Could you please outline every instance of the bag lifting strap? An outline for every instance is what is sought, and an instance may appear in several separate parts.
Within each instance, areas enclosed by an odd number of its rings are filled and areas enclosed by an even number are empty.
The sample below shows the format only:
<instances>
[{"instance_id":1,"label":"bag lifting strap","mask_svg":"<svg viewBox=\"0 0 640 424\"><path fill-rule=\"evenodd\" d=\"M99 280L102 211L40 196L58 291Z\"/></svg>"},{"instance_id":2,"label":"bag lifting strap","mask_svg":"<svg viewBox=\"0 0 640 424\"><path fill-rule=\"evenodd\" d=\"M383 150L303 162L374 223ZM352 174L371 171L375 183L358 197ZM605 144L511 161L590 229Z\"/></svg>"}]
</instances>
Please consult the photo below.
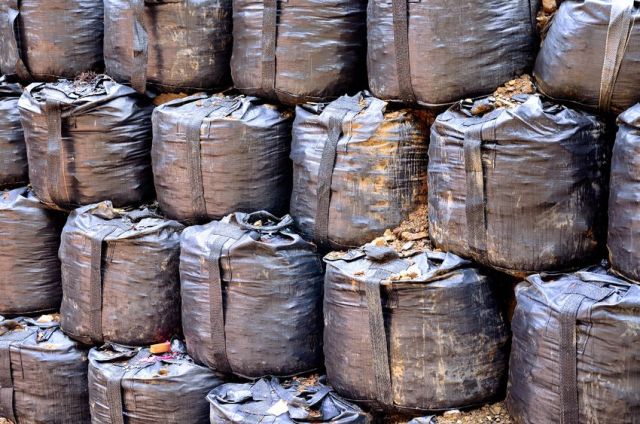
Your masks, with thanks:
<instances>
[{"instance_id":1,"label":"bag lifting strap","mask_svg":"<svg viewBox=\"0 0 640 424\"><path fill-rule=\"evenodd\" d=\"M261 89L265 97L271 97L275 91L276 67L277 20L278 10L278 0L263 0L263 7L262 38L262 53L261 60L262 74Z\"/></svg>"},{"instance_id":2,"label":"bag lifting strap","mask_svg":"<svg viewBox=\"0 0 640 424\"><path fill-rule=\"evenodd\" d=\"M396 58L396 73L397 71L400 100L412 103L416 100L411 81L409 40L409 23L408 4L410 0L392 0L393 18L394 44Z\"/></svg>"},{"instance_id":3,"label":"bag lifting strap","mask_svg":"<svg viewBox=\"0 0 640 424\"><path fill-rule=\"evenodd\" d=\"M103 246L104 239L109 235L115 232L118 229L110 226L99 229L96 233L90 235L90 241L91 245L90 250L91 263L89 284L90 296L89 337L93 343L101 343L103 339L102 318L103 287L102 276L102 268Z\"/></svg>"},{"instance_id":4,"label":"bag lifting strap","mask_svg":"<svg viewBox=\"0 0 640 424\"><path fill-rule=\"evenodd\" d=\"M146 93L147 77L148 49L148 34L146 30L144 20L145 4L145 0L130 0L130 6L133 20L132 25L132 49L131 86L140 93Z\"/></svg>"},{"instance_id":5,"label":"bag lifting strap","mask_svg":"<svg viewBox=\"0 0 640 424\"><path fill-rule=\"evenodd\" d=\"M495 127L492 120L468 128L464 137L464 157L466 176L466 192L465 207L467 226L467 241L473 258L477 259L486 253L487 226L486 217L486 206L484 174L482 162L482 145L483 141L494 138L493 132Z\"/></svg>"},{"instance_id":6,"label":"bag lifting strap","mask_svg":"<svg viewBox=\"0 0 640 424\"><path fill-rule=\"evenodd\" d=\"M606 112L610 111L613 94L620 70L623 59L628 47L634 23L633 11L634 7L634 0L616 0L611 2L611 12L607 35L600 87L599 106L600 110Z\"/></svg>"},{"instance_id":7,"label":"bag lifting strap","mask_svg":"<svg viewBox=\"0 0 640 424\"><path fill-rule=\"evenodd\" d=\"M210 247L210 252L208 260L209 278L209 302L210 306L211 350L215 363L215 370L227 374L232 374L233 372L228 360L226 348L225 322L224 315L223 283L222 272L220 260L221 259L224 246L228 240L238 241L246 232L236 228L230 227L226 224L216 223L213 233L215 236Z\"/></svg>"},{"instance_id":8,"label":"bag lifting strap","mask_svg":"<svg viewBox=\"0 0 640 424\"><path fill-rule=\"evenodd\" d=\"M191 114L191 116L186 125L186 142L188 167L188 171L191 191L192 207L196 222L207 218L207 211L204 193L204 185L202 172L201 151L201 128L205 119L213 113L217 111L222 111L222 116L227 116L235 111L241 106L241 102L234 99L230 101L227 100L215 101L209 106L205 106Z\"/></svg>"},{"instance_id":9,"label":"bag lifting strap","mask_svg":"<svg viewBox=\"0 0 640 424\"><path fill-rule=\"evenodd\" d=\"M586 282L582 282L575 285L569 292L559 312L560 330L559 334L560 374L560 384L561 424L579 424L579 411L577 377L577 358L578 354L577 337L577 318L579 310L584 301L588 299L591 303L601 301L612 294L614 290L600 287Z\"/></svg>"},{"instance_id":10,"label":"bag lifting strap","mask_svg":"<svg viewBox=\"0 0 640 424\"><path fill-rule=\"evenodd\" d=\"M14 400L14 385L12 372L13 372L11 360L11 349L15 346L20 356L20 348L19 343L25 340L35 333L29 329L29 331L11 332L2 336L2 340L0 340L0 416L6 417L14 423L17 422L15 415Z\"/></svg>"},{"instance_id":11,"label":"bag lifting strap","mask_svg":"<svg viewBox=\"0 0 640 424\"><path fill-rule=\"evenodd\" d=\"M15 74L21 79L25 81L32 80L31 75L21 57L18 40L19 36L18 29L18 20L20 12L19 0L6 0L4 6L8 20L5 24L0 26L4 30L0 37L4 40L5 46L1 50L4 54L3 61L9 64L15 70Z\"/></svg>"},{"instance_id":12,"label":"bag lifting strap","mask_svg":"<svg viewBox=\"0 0 640 424\"><path fill-rule=\"evenodd\" d=\"M122 382L129 372L135 371L152 365L154 363L150 362L144 366L137 368L130 368L123 366L114 365L111 373L105 373L106 383L106 391L107 403L109 408L110 424L125 424L125 420L124 415L125 413L123 401ZM128 361L128 364L134 364L137 358L146 355L148 352L144 350L140 350L135 356Z\"/></svg>"},{"instance_id":13,"label":"bag lifting strap","mask_svg":"<svg viewBox=\"0 0 640 424\"><path fill-rule=\"evenodd\" d=\"M365 285L365 291L368 313L368 317L376 387L376 400L383 405L392 405L393 401L391 375L389 361L389 355L387 343L387 337L384 325L384 318L382 305L381 286L382 281L386 278L387 273L382 270L377 270L372 278L367 278Z\"/></svg>"},{"instance_id":14,"label":"bag lifting strap","mask_svg":"<svg viewBox=\"0 0 640 424\"><path fill-rule=\"evenodd\" d=\"M62 105L59 101L48 98L46 100L44 112L46 113L47 122L48 138L46 160L45 185L48 198L43 200L58 205L69 205L70 201L65 174L64 160L61 157L63 153L62 138Z\"/></svg>"},{"instance_id":15,"label":"bag lifting strap","mask_svg":"<svg viewBox=\"0 0 640 424\"><path fill-rule=\"evenodd\" d=\"M330 249L328 233L332 179L337 156L337 149L338 143L343 133L342 128L344 119L349 112L359 112L360 108L357 102L352 102L343 97L330 104L321 115L325 115L328 119L327 130L328 134L328 138L324 145L318 172L317 201L316 213L314 227L314 240L317 245L324 249Z\"/></svg>"}]
</instances>

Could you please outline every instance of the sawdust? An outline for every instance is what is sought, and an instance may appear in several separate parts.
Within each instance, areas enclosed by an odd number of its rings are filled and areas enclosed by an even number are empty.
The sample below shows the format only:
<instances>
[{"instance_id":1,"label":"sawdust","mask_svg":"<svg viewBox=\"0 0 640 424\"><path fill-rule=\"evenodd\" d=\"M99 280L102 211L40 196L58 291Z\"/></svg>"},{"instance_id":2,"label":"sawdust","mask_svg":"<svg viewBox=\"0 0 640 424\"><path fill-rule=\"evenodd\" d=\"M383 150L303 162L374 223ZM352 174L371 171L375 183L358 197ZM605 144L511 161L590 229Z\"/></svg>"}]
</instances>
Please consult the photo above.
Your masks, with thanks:
<instances>
[{"instance_id":1,"label":"sawdust","mask_svg":"<svg viewBox=\"0 0 640 424\"><path fill-rule=\"evenodd\" d=\"M499 403L492 405L488 405L476 410L465 412L454 412L450 411L436 418L437 424L486 424L490 423L513 424L514 422L508 413L503 403Z\"/></svg>"},{"instance_id":2,"label":"sawdust","mask_svg":"<svg viewBox=\"0 0 640 424\"><path fill-rule=\"evenodd\" d=\"M9 420L5 418L0 417L0 424L13 424L12 421Z\"/></svg>"},{"instance_id":3,"label":"sawdust","mask_svg":"<svg viewBox=\"0 0 640 424\"><path fill-rule=\"evenodd\" d=\"M184 93L163 93L154 98L153 103L157 106L167 103L171 101L184 98L188 96L188 94Z\"/></svg>"},{"instance_id":4,"label":"sawdust","mask_svg":"<svg viewBox=\"0 0 640 424\"><path fill-rule=\"evenodd\" d=\"M496 107L510 107L514 106L512 100L514 96L524 94L536 94L536 89L531 76L527 74L525 74L515 79L508 81L506 84L499 88L494 92L492 97L494 98Z\"/></svg>"}]
</instances>

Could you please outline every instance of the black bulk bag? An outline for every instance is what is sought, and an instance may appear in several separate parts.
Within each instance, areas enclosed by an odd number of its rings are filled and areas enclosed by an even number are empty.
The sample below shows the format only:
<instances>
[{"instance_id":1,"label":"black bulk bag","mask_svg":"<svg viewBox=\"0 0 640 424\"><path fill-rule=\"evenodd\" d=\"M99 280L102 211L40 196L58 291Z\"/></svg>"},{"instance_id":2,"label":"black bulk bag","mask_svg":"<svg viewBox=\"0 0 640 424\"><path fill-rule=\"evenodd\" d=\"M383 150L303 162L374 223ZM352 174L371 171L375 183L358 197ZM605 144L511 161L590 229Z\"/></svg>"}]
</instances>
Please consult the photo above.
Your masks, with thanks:
<instances>
[{"instance_id":1,"label":"black bulk bag","mask_svg":"<svg viewBox=\"0 0 640 424\"><path fill-rule=\"evenodd\" d=\"M620 115L618 119L619 128L613 149L610 185L608 238L609 259L614 269L618 272L629 278L640 281L640 217L638 213L638 202L640 162L640 103Z\"/></svg>"},{"instance_id":2,"label":"black bulk bag","mask_svg":"<svg viewBox=\"0 0 640 424\"><path fill-rule=\"evenodd\" d=\"M599 241L603 239L605 223L606 199L603 195L606 189L607 144L604 134L604 125L594 116L546 101L539 96L524 96L512 99L514 106L506 109L499 108L483 115L471 115L471 103L460 102L438 117L432 127L429 155L429 231L431 239L439 249L472 258L482 264L516 274L565 269L587 263L599 254Z\"/></svg>"},{"instance_id":3,"label":"black bulk bag","mask_svg":"<svg viewBox=\"0 0 640 424\"><path fill-rule=\"evenodd\" d=\"M324 384L324 379L315 382L313 377L307 379L297 379L281 382L274 378L261 379L253 383L224 384L211 391L207 398L210 404L210 424L256 423L295 424L328 423L335 424L368 424L372 422L371 417L365 413L356 405L346 401L335 394L332 389Z\"/></svg>"},{"instance_id":4,"label":"black bulk bag","mask_svg":"<svg viewBox=\"0 0 640 424\"><path fill-rule=\"evenodd\" d=\"M557 100L570 101L581 106L606 112L620 113L640 100L640 15L640 4L633 0L564 0L554 18L537 59L534 72L539 90L546 95Z\"/></svg>"},{"instance_id":5,"label":"black bulk bag","mask_svg":"<svg viewBox=\"0 0 640 424\"><path fill-rule=\"evenodd\" d=\"M156 355L152 354L148 348L134 348L121 345L109 344L91 350L89 354L89 390L92 424L208 424L208 405L206 397L209 392L222 383L220 377L207 368L195 364L187 355L181 342L173 340L169 352Z\"/></svg>"},{"instance_id":6,"label":"black bulk bag","mask_svg":"<svg viewBox=\"0 0 640 424\"><path fill-rule=\"evenodd\" d=\"M225 374L234 374L253 378L269 375L288 376L313 370L322 366L322 263L313 246L291 231L292 220L289 216L279 219L263 211L250 214L238 213L202 226L188 227L182 234L180 271L184 332L189 354L197 361Z\"/></svg>"},{"instance_id":7,"label":"black bulk bag","mask_svg":"<svg viewBox=\"0 0 640 424\"><path fill-rule=\"evenodd\" d=\"M44 316L37 320L19 317L13 320L5 319L0 316L0 416L8 419L15 424L89 424L90 418L87 379L88 366L87 351L61 331L58 323L54 321L52 316Z\"/></svg>"},{"instance_id":8,"label":"black bulk bag","mask_svg":"<svg viewBox=\"0 0 640 424\"><path fill-rule=\"evenodd\" d=\"M615 277L596 267L575 274L557 275L535 275L518 285L516 291L517 305L512 323L513 338L511 355L507 407L517 424L553 423L574 424L583 423L636 424L640 422L640 362L637 357L640 343L640 287Z\"/></svg>"},{"instance_id":9,"label":"black bulk bag","mask_svg":"<svg viewBox=\"0 0 640 424\"><path fill-rule=\"evenodd\" d=\"M537 45L536 20L540 0L473 0L453 4L445 0L370 0L368 8L367 20L368 32L368 63L369 85L373 94L381 98L435 106L452 103L460 99L488 94L507 81L530 70L534 62Z\"/></svg>"},{"instance_id":10,"label":"black bulk bag","mask_svg":"<svg viewBox=\"0 0 640 424\"><path fill-rule=\"evenodd\" d=\"M180 332L179 265L180 234L183 228L179 222L164 219L148 209L136 210L128 212L113 208L109 201L80 208L72 212L62 232L60 249L63 295L61 310L61 323L64 331L72 337L88 344L106 341L134 345L141 345L166 341Z\"/></svg>"},{"instance_id":11,"label":"black bulk bag","mask_svg":"<svg viewBox=\"0 0 640 424\"><path fill-rule=\"evenodd\" d=\"M120 82L130 82L137 91L144 92L148 83L163 91L177 91L191 89L208 89L227 86L230 81L229 63L232 45L232 31L231 0L105 0L105 35L104 50L106 73Z\"/></svg>"},{"instance_id":12,"label":"black bulk bag","mask_svg":"<svg viewBox=\"0 0 640 424\"><path fill-rule=\"evenodd\" d=\"M340 394L347 398L371 402L375 407L410 412L468 407L496 400L506 382L509 334L496 297L491 288L491 281L468 262L452 254L427 251L402 259L390 248L367 245L364 249L326 255L324 313L325 322L324 339L325 364L329 383Z\"/></svg>"},{"instance_id":13,"label":"black bulk bag","mask_svg":"<svg viewBox=\"0 0 640 424\"><path fill-rule=\"evenodd\" d=\"M310 104L297 107L293 130L291 156L294 166L293 177L294 181L290 212L306 239L314 241L325 250L358 247L399 224L415 209L427 202L427 180L428 116L424 111L405 109L395 110L387 103L364 92L352 97L344 96L328 105Z\"/></svg>"},{"instance_id":14,"label":"black bulk bag","mask_svg":"<svg viewBox=\"0 0 640 424\"><path fill-rule=\"evenodd\" d=\"M29 85L18 103L28 151L30 180L38 197L50 206L68 209L109 199L117 206L137 204L153 196L153 185L150 152L152 135L151 128L151 116L153 105L148 98L138 94L133 89L116 83L107 76L98 76L92 79L72 81L62 80L54 83Z\"/></svg>"},{"instance_id":15,"label":"black bulk bag","mask_svg":"<svg viewBox=\"0 0 640 424\"><path fill-rule=\"evenodd\" d=\"M30 314L54 310L59 307L62 296L60 268L58 257L58 249L60 245L60 235L64 222L65 216L59 212L48 210L33 194L26 186L9 191L0 192L0 314L5 315Z\"/></svg>"},{"instance_id":16,"label":"black bulk bag","mask_svg":"<svg viewBox=\"0 0 640 424\"><path fill-rule=\"evenodd\" d=\"M207 222L237 211L250 212L263 209L278 215L287 212L291 188L291 164L288 157L290 148L292 113L265 103L258 98L241 96L230 97L199 94L167 103L156 108L153 115L154 137L152 151L152 158L156 191L161 209L171 218L187 222Z\"/></svg>"},{"instance_id":17,"label":"black bulk bag","mask_svg":"<svg viewBox=\"0 0 640 424\"><path fill-rule=\"evenodd\" d=\"M49 81L58 78L73 78L84 71L99 70L103 65L103 0L3 0L0 5L0 44L0 74L15 75L24 80Z\"/></svg>"},{"instance_id":18,"label":"black bulk bag","mask_svg":"<svg viewBox=\"0 0 640 424\"><path fill-rule=\"evenodd\" d=\"M259 96L286 103L300 103L308 101L328 101L348 92L352 93L366 86L366 0L233 0L233 52L231 60L231 71L235 87L246 94Z\"/></svg>"},{"instance_id":19,"label":"black bulk bag","mask_svg":"<svg viewBox=\"0 0 640 424\"><path fill-rule=\"evenodd\" d=\"M18 101L22 93L22 87L18 84L8 82L3 75L0 79L0 189L9 188L28 184L28 174L27 151L22 128L18 106Z\"/></svg>"}]
</instances>

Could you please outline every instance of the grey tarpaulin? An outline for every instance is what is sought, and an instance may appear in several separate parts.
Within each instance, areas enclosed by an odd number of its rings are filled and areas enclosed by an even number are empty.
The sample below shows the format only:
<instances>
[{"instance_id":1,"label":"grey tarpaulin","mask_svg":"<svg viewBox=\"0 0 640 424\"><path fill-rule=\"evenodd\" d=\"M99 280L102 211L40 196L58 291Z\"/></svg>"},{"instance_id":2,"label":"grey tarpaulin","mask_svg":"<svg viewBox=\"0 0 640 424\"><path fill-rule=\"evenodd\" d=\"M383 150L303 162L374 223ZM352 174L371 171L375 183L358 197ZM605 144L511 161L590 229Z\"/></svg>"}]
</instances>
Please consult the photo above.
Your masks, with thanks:
<instances>
[{"instance_id":1,"label":"grey tarpaulin","mask_svg":"<svg viewBox=\"0 0 640 424\"><path fill-rule=\"evenodd\" d=\"M35 320L24 318L9 320L0 316L0 417L7 418L17 424L90 424L87 379L88 362L86 350L63 334L55 321Z\"/></svg>"},{"instance_id":2,"label":"grey tarpaulin","mask_svg":"<svg viewBox=\"0 0 640 424\"><path fill-rule=\"evenodd\" d=\"M535 20L540 0L475 0L453 3L446 0L370 0L368 8L368 68L370 89L377 97L431 105L449 104L463 98L491 93L497 87L505 82L530 70L534 60L537 42Z\"/></svg>"},{"instance_id":3,"label":"grey tarpaulin","mask_svg":"<svg viewBox=\"0 0 640 424\"><path fill-rule=\"evenodd\" d=\"M103 62L103 0L3 0L0 5L0 74L15 75L25 80L47 81L61 77L72 78L85 71L101 69Z\"/></svg>"},{"instance_id":4,"label":"grey tarpaulin","mask_svg":"<svg viewBox=\"0 0 640 424\"><path fill-rule=\"evenodd\" d=\"M188 222L205 222L211 219L219 219L226 215L237 211L250 212L263 209L275 214L281 214L287 212L291 186L291 164L288 158L290 147L292 114L286 110L267 104L255 97L230 97L199 95L173 101L156 108L153 115L154 140L152 150L152 156L156 190L160 207L169 217Z\"/></svg>"},{"instance_id":5,"label":"grey tarpaulin","mask_svg":"<svg viewBox=\"0 0 640 424\"><path fill-rule=\"evenodd\" d=\"M555 99L574 102L580 105L606 112L620 113L640 100L640 15L640 3L633 0L564 0L554 18L553 22L545 39L535 65L535 75L540 91Z\"/></svg>"},{"instance_id":6,"label":"grey tarpaulin","mask_svg":"<svg viewBox=\"0 0 640 424\"><path fill-rule=\"evenodd\" d=\"M527 424L548 423L576 424L581 423L640 424L640 363L638 359L640 316L640 287L606 273L604 269L596 267L573 274L562 275L532 276L516 288L517 305L512 323L513 337L507 407L517 423Z\"/></svg>"},{"instance_id":7,"label":"grey tarpaulin","mask_svg":"<svg viewBox=\"0 0 640 424\"><path fill-rule=\"evenodd\" d=\"M180 272L184 331L189 353L197 361L225 373L253 377L272 375L284 376L297 374L319 368L322 362L322 263L313 246L291 231L292 220L289 216L279 219L265 212L257 212L252 214L237 213L206 225L188 227L182 234Z\"/></svg>"},{"instance_id":8,"label":"grey tarpaulin","mask_svg":"<svg viewBox=\"0 0 640 424\"><path fill-rule=\"evenodd\" d=\"M0 315L30 314L58 309L62 295L60 275L60 263L58 259L58 250L60 243L60 233L66 217L61 213L49 210L25 187L0 193Z\"/></svg>"},{"instance_id":9,"label":"grey tarpaulin","mask_svg":"<svg viewBox=\"0 0 640 424\"><path fill-rule=\"evenodd\" d=\"M339 393L347 398L373 402L377 406L407 410L438 410L476 405L497 399L506 382L509 334L489 279L467 262L452 254L427 251L402 260L390 248L376 248L368 245L363 249L353 250L345 254L332 254L325 257L326 264L324 311L325 322L324 341L325 362L329 383ZM408 278L398 279L400 272L405 272Z\"/></svg>"},{"instance_id":10,"label":"grey tarpaulin","mask_svg":"<svg viewBox=\"0 0 640 424\"><path fill-rule=\"evenodd\" d=\"M107 76L99 76L89 81L79 81L73 82L65 80L47 84L31 84L20 99L19 105L28 151L30 179L36 193L41 200L49 205L66 209L110 199L117 206L137 204L153 196L153 186L150 153L152 135L150 122L153 105L149 99L136 93L133 89L116 83Z\"/></svg>"},{"instance_id":11,"label":"grey tarpaulin","mask_svg":"<svg viewBox=\"0 0 640 424\"><path fill-rule=\"evenodd\" d=\"M64 331L72 337L86 343L100 343L104 341L140 345L165 341L180 332L179 266L180 236L183 226L178 222L164 219L148 209L140 209L127 212L113 208L109 201L83 207L72 212L63 230L60 251L60 258L62 265L62 285L64 294L61 309L61 321Z\"/></svg>"},{"instance_id":12,"label":"grey tarpaulin","mask_svg":"<svg viewBox=\"0 0 640 424\"><path fill-rule=\"evenodd\" d=\"M27 152L18 107L18 100L22 93L22 87L18 84L9 82L3 75L0 79L0 189L14 187L28 184L28 175Z\"/></svg>"},{"instance_id":13,"label":"grey tarpaulin","mask_svg":"<svg viewBox=\"0 0 640 424\"><path fill-rule=\"evenodd\" d=\"M614 269L629 278L640 281L640 216L638 208L638 193L640 193L640 132L640 103L620 115L618 119L619 129L613 149L611 164L611 172L609 206L609 220L607 244L609 251L609 258Z\"/></svg>"},{"instance_id":14,"label":"grey tarpaulin","mask_svg":"<svg viewBox=\"0 0 640 424\"><path fill-rule=\"evenodd\" d=\"M294 166L294 180L291 204L291 213L305 237L314 241L325 250L332 248L356 247L376 237L389 228L395 227L417 207L427 202L427 160L429 115L422 110L395 109L387 103L364 92L352 97L344 96L328 105L310 104L297 107L294 124L291 156Z\"/></svg>"},{"instance_id":15,"label":"grey tarpaulin","mask_svg":"<svg viewBox=\"0 0 640 424\"><path fill-rule=\"evenodd\" d=\"M147 348L133 348L121 345L109 344L91 350L89 354L89 390L92 424L209 424L208 415L209 410L206 396L213 389L222 383L220 377L207 368L197 365L186 355L183 344L177 340L171 342L171 352L154 356Z\"/></svg>"},{"instance_id":16,"label":"grey tarpaulin","mask_svg":"<svg viewBox=\"0 0 640 424\"><path fill-rule=\"evenodd\" d=\"M104 50L106 73L121 82L131 82L135 89L144 92L147 82L163 91L174 91L190 89L209 89L225 87L231 82L229 64L232 45L232 31L231 0L105 0L105 37Z\"/></svg>"},{"instance_id":17,"label":"grey tarpaulin","mask_svg":"<svg viewBox=\"0 0 640 424\"><path fill-rule=\"evenodd\" d=\"M350 403L336 395L331 388L325 385L323 377L318 381L295 380L282 382L274 378L265 378L253 383L237 384L224 384L211 391L207 398L210 404L210 424L230 424L234 423L253 424L303 424L320 423L343 424L368 424L373 422L370 416L361 410L357 405Z\"/></svg>"},{"instance_id":18,"label":"grey tarpaulin","mask_svg":"<svg viewBox=\"0 0 640 424\"><path fill-rule=\"evenodd\" d=\"M546 101L539 96L524 96L513 100L517 106L507 109L498 109L481 116L471 116L469 105L462 101L439 116L432 127L429 157L429 224L430 237L437 247L503 270L518 273L564 269L587 263L599 254L599 242L604 238L606 203L604 195L606 188L607 146L603 124L594 116Z\"/></svg>"},{"instance_id":19,"label":"grey tarpaulin","mask_svg":"<svg viewBox=\"0 0 640 424\"><path fill-rule=\"evenodd\" d=\"M352 93L366 86L365 50L366 34L366 0L233 0L234 39L231 70L235 86L242 92L288 103L301 103L307 101L328 101L347 92Z\"/></svg>"}]
</instances>

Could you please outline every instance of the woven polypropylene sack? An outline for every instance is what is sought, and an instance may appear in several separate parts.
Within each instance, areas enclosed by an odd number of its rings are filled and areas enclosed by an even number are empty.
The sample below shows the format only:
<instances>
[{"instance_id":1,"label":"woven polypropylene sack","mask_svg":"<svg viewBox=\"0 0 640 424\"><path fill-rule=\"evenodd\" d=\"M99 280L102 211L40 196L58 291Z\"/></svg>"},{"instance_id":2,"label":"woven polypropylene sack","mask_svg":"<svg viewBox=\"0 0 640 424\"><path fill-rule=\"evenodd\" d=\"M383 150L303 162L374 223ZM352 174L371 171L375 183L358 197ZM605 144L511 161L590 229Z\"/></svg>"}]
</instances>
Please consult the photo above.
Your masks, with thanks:
<instances>
[{"instance_id":1,"label":"woven polypropylene sack","mask_svg":"<svg viewBox=\"0 0 640 424\"><path fill-rule=\"evenodd\" d=\"M609 258L614 269L629 278L640 281L640 218L637 212L638 205L637 194L640 187L640 180L638 176L640 172L640 103L620 115L618 119L619 128L613 150L611 164L608 235L607 243L609 251Z\"/></svg>"},{"instance_id":2,"label":"woven polypropylene sack","mask_svg":"<svg viewBox=\"0 0 640 424\"><path fill-rule=\"evenodd\" d=\"M221 88L230 84L230 71L229 66L232 44L232 31L231 0L105 0L105 37L104 50L106 73L120 82L131 83L136 90L144 91L147 83L163 91L176 91Z\"/></svg>"},{"instance_id":3,"label":"woven polypropylene sack","mask_svg":"<svg viewBox=\"0 0 640 424\"><path fill-rule=\"evenodd\" d=\"M308 101L326 101L337 98L347 92L351 93L366 87L366 0L233 0L234 39L231 71L235 87L244 93L296 104Z\"/></svg>"},{"instance_id":4,"label":"woven polypropylene sack","mask_svg":"<svg viewBox=\"0 0 640 424\"><path fill-rule=\"evenodd\" d=\"M27 152L20 117L18 106L18 101L22 93L22 89L19 84L9 83L5 77L0 77L0 189L9 188L28 184L28 175Z\"/></svg>"},{"instance_id":5,"label":"woven polypropylene sack","mask_svg":"<svg viewBox=\"0 0 640 424\"><path fill-rule=\"evenodd\" d=\"M108 77L99 76L91 80L74 82L63 80L54 83L29 85L18 103L27 146L30 180L35 192L41 200L49 205L66 209L110 199L116 206L136 205L153 196L153 185L150 153L152 136L151 125L152 104L149 99L137 93L132 89L116 83Z\"/></svg>"},{"instance_id":6,"label":"woven polypropylene sack","mask_svg":"<svg viewBox=\"0 0 640 424\"><path fill-rule=\"evenodd\" d=\"M640 365L636 346L640 343L640 333L636 330L640 324L640 287L606 273L603 268L594 268L573 274L539 276L533 275L516 288L517 305L512 323L513 337L507 403L508 410L517 424L558 423L576 424L581 423L640 424Z\"/></svg>"},{"instance_id":7,"label":"woven polypropylene sack","mask_svg":"<svg viewBox=\"0 0 640 424\"><path fill-rule=\"evenodd\" d=\"M4 394L0 398L0 416L18 424L90 424L90 418L87 379L88 363L86 350L76 342L65 336L56 322L51 320L35 320L21 317L11 320L0 317L0 391Z\"/></svg>"},{"instance_id":8,"label":"woven polypropylene sack","mask_svg":"<svg viewBox=\"0 0 640 424\"><path fill-rule=\"evenodd\" d=\"M581 106L606 112L620 113L640 101L640 74L637 69L640 65L640 4L631 0L564 0L554 17L553 22L543 43L535 65L535 75L540 92L558 100L574 102Z\"/></svg>"},{"instance_id":9,"label":"woven polypropylene sack","mask_svg":"<svg viewBox=\"0 0 640 424\"><path fill-rule=\"evenodd\" d=\"M292 113L278 107L267 104L257 98L240 96L234 97L196 95L162 105L155 110L153 116L154 139L152 153L155 186L160 206L169 217L191 223L207 222L237 211L250 212L263 209L278 215L287 212L291 189L291 164L288 157L290 148Z\"/></svg>"},{"instance_id":10,"label":"woven polypropylene sack","mask_svg":"<svg viewBox=\"0 0 640 424\"><path fill-rule=\"evenodd\" d=\"M461 99L490 93L505 82L530 70L534 62L537 45L536 26L535 20L540 0L475 0L454 4L446 0L370 0L368 8L367 21L369 86L373 94L381 98L432 105L449 104Z\"/></svg>"},{"instance_id":11,"label":"woven polypropylene sack","mask_svg":"<svg viewBox=\"0 0 640 424\"><path fill-rule=\"evenodd\" d=\"M63 78L73 78L85 71L99 71L103 65L103 0L3 0L0 7L0 74L15 75L24 80L47 81Z\"/></svg>"},{"instance_id":12,"label":"woven polypropylene sack","mask_svg":"<svg viewBox=\"0 0 640 424\"><path fill-rule=\"evenodd\" d=\"M231 383L222 385L213 390L207 397L210 404L210 424L230 424L237 423L270 422L274 424L300 424L321 423L344 424L368 424L373 422L370 416L364 412L356 405L346 401L334 393L332 389L324 384L321 376L320 381L316 381L312 378L279 382L276 378L258 380L253 383ZM274 408L278 408L283 403L287 406L277 412L283 412L274 418Z\"/></svg>"},{"instance_id":13,"label":"woven polypropylene sack","mask_svg":"<svg viewBox=\"0 0 640 424\"><path fill-rule=\"evenodd\" d=\"M184 332L189 353L196 361L224 373L252 377L260 377L268 375L287 376L313 370L322 366L322 263L313 246L291 231L292 220L289 216L279 219L265 212L250 214L238 213L206 225L188 227L182 234L180 271Z\"/></svg>"},{"instance_id":14,"label":"woven polypropylene sack","mask_svg":"<svg viewBox=\"0 0 640 424\"><path fill-rule=\"evenodd\" d=\"M148 348L135 348L110 344L91 350L89 354L89 390L92 424L149 424L153 423L174 424L209 424L207 394L223 382L219 376L207 368L197 365L185 354L183 344L176 340L171 343L171 351L157 355L151 354Z\"/></svg>"},{"instance_id":15,"label":"woven polypropylene sack","mask_svg":"<svg viewBox=\"0 0 640 424\"><path fill-rule=\"evenodd\" d=\"M506 384L509 332L501 314L499 303L491 287L492 281L469 263L452 254L428 251L403 259L390 249L367 246L344 254L333 254L326 257L324 312L325 321L324 349L328 383L340 394L347 398L370 402L379 407L409 411L450 409L477 405L497 399Z\"/></svg>"},{"instance_id":16,"label":"woven polypropylene sack","mask_svg":"<svg viewBox=\"0 0 640 424\"><path fill-rule=\"evenodd\" d=\"M178 222L165 219L146 209L127 212L113 208L110 201L77 209L71 213L62 233L60 251L62 274L63 299L61 309L61 323L65 332L74 338L88 344L106 341L138 346L165 341L180 332L179 268L180 236L183 226Z\"/></svg>"},{"instance_id":17,"label":"woven polypropylene sack","mask_svg":"<svg viewBox=\"0 0 640 424\"><path fill-rule=\"evenodd\" d=\"M465 102L458 103L437 118L432 128L429 156L429 230L431 239L439 249L472 258L480 263L518 274L532 273L537 271L569 269L594 260L599 254L599 242L604 239L606 202L605 192L608 150L603 124L594 116L546 101L539 96L525 96L511 108L495 110L485 115L472 116Z\"/></svg>"},{"instance_id":18,"label":"woven polypropylene sack","mask_svg":"<svg viewBox=\"0 0 640 424\"><path fill-rule=\"evenodd\" d=\"M28 314L54 310L59 307L62 295L60 271L60 263L58 259L58 250L60 243L60 234L66 217L61 213L49 210L39 201L26 186L9 191L0 192L0 256L0 314L5 315Z\"/></svg>"},{"instance_id":19,"label":"woven polypropylene sack","mask_svg":"<svg viewBox=\"0 0 640 424\"><path fill-rule=\"evenodd\" d=\"M417 207L427 202L427 161L429 116L425 111L393 108L386 102L375 98L364 92L352 97L344 96L328 105L310 104L297 107L294 124L291 156L293 163L293 189L290 212L306 239L314 240L324 251L328 248L341 249L362 245L383 233L386 229L395 227Z\"/></svg>"}]
</instances>

